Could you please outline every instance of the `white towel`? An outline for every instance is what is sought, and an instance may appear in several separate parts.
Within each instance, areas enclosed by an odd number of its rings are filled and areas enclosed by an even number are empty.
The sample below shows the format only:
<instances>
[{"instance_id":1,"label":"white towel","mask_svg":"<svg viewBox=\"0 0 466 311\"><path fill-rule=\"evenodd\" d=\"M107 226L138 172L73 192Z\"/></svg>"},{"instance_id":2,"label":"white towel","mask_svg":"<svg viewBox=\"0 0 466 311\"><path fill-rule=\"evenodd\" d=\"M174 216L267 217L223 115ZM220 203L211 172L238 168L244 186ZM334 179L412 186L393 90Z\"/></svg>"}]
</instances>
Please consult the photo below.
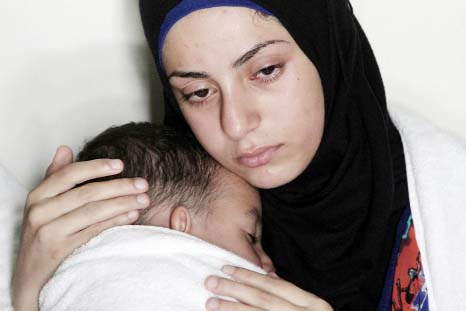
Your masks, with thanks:
<instances>
[{"instance_id":1,"label":"white towel","mask_svg":"<svg viewBox=\"0 0 466 311\"><path fill-rule=\"evenodd\" d=\"M227 276L220 271L222 265L229 264L264 273L262 269L242 258L230 252L190 235L159 227L145 226L123 226L107 230L76 251L63 262L54 275L42 289L39 301L40 309L44 311L73 310L113 310L204 311L207 298L213 295L204 288L205 278L209 275Z\"/></svg>"}]
</instances>

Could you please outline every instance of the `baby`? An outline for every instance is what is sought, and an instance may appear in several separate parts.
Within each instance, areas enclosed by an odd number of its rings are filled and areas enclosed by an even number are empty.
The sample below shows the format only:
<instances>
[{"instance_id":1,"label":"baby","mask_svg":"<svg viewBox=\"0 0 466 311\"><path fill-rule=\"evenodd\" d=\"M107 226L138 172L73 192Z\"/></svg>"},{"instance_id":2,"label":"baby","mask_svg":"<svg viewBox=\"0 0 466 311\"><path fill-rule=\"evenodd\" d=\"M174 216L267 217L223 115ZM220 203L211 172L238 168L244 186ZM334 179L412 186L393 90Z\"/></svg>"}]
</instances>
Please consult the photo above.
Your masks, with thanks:
<instances>
[{"instance_id":1,"label":"baby","mask_svg":"<svg viewBox=\"0 0 466 311\"><path fill-rule=\"evenodd\" d=\"M149 302L158 304L159 309L164 306L168 310L182 310L201 308L201 294L197 292L192 303L188 301L186 290L196 293L195 288L202 286L204 276L200 271L211 265L216 269L227 263L239 265L258 271L273 272L273 264L262 248L260 243L261 225L261 206L258 191L239 177L225 169L209 156L191 135L171 128L145 123L129 123L121 126L109 128L87 143L78 156L78 162L101 158L118 158L124 162L125 168L120 175L101 178L90 182L119 178L142 177L148 181L149 187L150 206L141 212L136 224L145 226L127 226L108 230L69 257L41 292L40 303L43 310L62 310L56 307L58 300L65 308L76 307L84 302L71 299L68 291L58 295L56 288L63 288L64 281L74 267L83 267L82 261L95 263L104 251L105 247L112 250L119 248L118 256L126 250L126 254L142 252L150 247L148 239L143 246L142 242L149 234L157 244L147 253L140 253L141 257L155 256L157 280L160 284L162 273L165 284L173 282L170 267L172 259L165 261L167 252L164 248L168 247L170 255L176 254L174 261L183 261L183 267L189 266L198 271L185 271L175 278L183 278L188 273L198 273L196 284L193 288L186 287L180 298L187 307L175 308L168 299L169 293L156 300L157 293L152 293ZM115 299L119 289L112 289L100 294L111 298L112 303L104 303L115 311ZM136 281L130 284L145 282L138 272L132 271L132 276ZM101 269L111 271L112 258L107 258ZM103 297L97 297L96 302L88 303L86 307L94 307L98 304L105 305L102 301ZM90 278L95 279L107 278L110 273L106 272L98 277L92 272ZM184 248L188 248L189 256L203 258L183 259ZM147 276L153 267L148 267L144 268L140 274ZM98 249L101 254L93 256L92 250ZM161 262L168 267L160 273ZM238 259L231 259L230 253L238 255ZM96 288L96 281L87 281L93 283L88 286ZM117 303L118 307L125 303L126 299ZM139 248L135 248L136 239L140 242ZM160 241L170 241L173 237L173 242L164 244ZM87 274L84 269L76 275ZM180 269L176 268L174 274L180 273ZM163 306L159 305L160 299L164 300ZM160 288L159 284L156 291L161 293ZM198 259L203 261L199 266ZM184 288L175 282L179 288ZM140 261L139 266L145 265ZM128 282L128 277L123 281ZM64 300L74 301L69 303Z\"/></svg>"}]
</instances>

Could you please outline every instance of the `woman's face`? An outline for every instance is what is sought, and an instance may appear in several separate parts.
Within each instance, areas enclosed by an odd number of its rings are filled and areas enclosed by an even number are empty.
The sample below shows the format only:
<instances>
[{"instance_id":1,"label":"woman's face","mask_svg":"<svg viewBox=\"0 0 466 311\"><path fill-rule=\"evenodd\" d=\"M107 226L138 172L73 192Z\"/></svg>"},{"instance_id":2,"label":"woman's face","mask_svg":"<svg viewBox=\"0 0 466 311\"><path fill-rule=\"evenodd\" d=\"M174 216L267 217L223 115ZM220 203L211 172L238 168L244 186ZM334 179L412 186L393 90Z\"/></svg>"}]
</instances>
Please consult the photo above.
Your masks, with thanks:
<instances>
[{"instance_id":1,"label":"woman's face","mask_svg":"<svg viewBox=\"0 0 466 311\"><path fill-rule=\"evenodd\" d=\"M181 111L198 140L211 155L226 168L240 176L256 187L267 189L283 185L297 177L309 165L321 141L324 123L324 99L320 78L315 67L298 46L286 29L274 19L262 17L252 10L239 7L217 7L194 12L177 22L169 32L163 47L163 64Z\"/></svg>"}]
</instances>

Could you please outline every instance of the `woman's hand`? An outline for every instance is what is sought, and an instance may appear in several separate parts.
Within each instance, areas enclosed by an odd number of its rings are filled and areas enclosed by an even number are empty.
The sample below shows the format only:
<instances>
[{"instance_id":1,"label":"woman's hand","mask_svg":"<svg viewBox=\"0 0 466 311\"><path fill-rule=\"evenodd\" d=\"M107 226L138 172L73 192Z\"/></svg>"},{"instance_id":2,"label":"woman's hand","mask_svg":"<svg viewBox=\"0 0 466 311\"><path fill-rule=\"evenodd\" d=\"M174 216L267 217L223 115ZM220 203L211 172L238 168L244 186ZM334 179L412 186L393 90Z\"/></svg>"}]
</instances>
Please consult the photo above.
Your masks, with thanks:
<instances>
[{"instance_id":1,"label":"woman's hand","mask_svg":"<svg viewBox=\"0 0 466 311\"><path fill-rule=\"evenodd\" d=\"M141 178L129 179L119 179L108 181L91 183L75 188L79 184L92 179L121 173L124 164L119 160L102 159L84 162L72 163L72 151L67 147L60 147L47 171L46 177L39 186L29 193L26 202L23 219L21 241L18 251L13 282L13 304L16 311L31 310L37 310L38 296L41 288L52 275L62 260L76 248L85 243L104 230L116 226L134 223L139 214L139 210L148 206L149 199L146 193L148 187L147 182Z\"/></svg>"},{"instance_id":2,"label":"woman's hand","mask_svg":"<svg viewBox=\"0 0 466 311\"><path fill-rule=\"evenodd\" d=\"M323 300L312 294L307 292L284 280L276 276L260 274L249 270L230 266L226 266L221 270L233 278L233 280L211 276L206 279L206 288L216 294L236 299L239 302L233 302L224 300L217 298L211 298L207 301L206 306L207 310L211 311L215 310L224 311L332 311L331 306Z\"/></svg>"}]
</instances>

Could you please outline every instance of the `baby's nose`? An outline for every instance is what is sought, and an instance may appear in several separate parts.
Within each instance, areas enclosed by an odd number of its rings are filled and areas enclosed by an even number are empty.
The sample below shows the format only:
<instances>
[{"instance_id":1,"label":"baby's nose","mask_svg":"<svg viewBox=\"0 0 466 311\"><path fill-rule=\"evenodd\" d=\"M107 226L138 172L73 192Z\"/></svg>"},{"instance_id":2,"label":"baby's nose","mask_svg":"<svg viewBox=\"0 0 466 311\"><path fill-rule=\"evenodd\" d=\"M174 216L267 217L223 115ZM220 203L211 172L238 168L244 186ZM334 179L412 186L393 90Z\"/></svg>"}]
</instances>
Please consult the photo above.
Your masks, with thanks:
<instances>
[{"instance_id":1,"label":"baby's nose","mask_svg":"<svg viewBox=\"0 0 466 311\"><path fill-rule=\"evenodd\" d=\"M262 260L262 269L267 273L275 273L275 268L271 260L269 259L270 260L263 262Z\"/></svg>"},{"instance_id":2,"label":"baby's nose","mask_svg":"<svg viewBox=\"0 0 466 311\"><path fill-rule=\"evenodd\" d=\"M258 253L260 260L261 266L264 271L268 273L275 272L275 268L272 261L268 255L260 248L260 249L258 252Z\"/></svg>"}]
</instances>

